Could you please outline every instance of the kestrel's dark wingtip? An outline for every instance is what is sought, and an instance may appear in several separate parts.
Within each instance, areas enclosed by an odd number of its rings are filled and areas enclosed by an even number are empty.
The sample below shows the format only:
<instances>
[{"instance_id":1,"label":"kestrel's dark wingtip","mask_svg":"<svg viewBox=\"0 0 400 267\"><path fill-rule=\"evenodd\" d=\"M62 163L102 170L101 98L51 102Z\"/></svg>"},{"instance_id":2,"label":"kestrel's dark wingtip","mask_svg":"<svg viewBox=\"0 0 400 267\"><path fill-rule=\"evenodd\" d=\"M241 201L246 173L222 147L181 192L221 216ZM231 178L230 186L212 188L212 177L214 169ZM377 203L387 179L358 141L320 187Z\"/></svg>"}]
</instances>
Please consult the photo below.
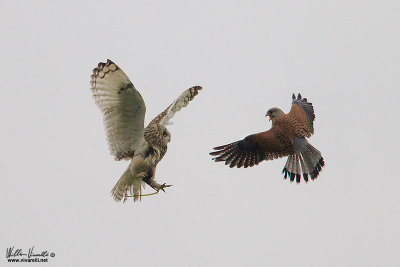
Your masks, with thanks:
<instances>
[{"instance_id":1,"label":"kestrel's dark wingtip","mask_svg":"<svg viewBox=\"0 0 400 267\"><path fill-rule=\"evenodd\" d=\"M220 150L224 148L226 146L224 145L222 146L214 147L213 150Z\"/></svg>"}]
</instances>

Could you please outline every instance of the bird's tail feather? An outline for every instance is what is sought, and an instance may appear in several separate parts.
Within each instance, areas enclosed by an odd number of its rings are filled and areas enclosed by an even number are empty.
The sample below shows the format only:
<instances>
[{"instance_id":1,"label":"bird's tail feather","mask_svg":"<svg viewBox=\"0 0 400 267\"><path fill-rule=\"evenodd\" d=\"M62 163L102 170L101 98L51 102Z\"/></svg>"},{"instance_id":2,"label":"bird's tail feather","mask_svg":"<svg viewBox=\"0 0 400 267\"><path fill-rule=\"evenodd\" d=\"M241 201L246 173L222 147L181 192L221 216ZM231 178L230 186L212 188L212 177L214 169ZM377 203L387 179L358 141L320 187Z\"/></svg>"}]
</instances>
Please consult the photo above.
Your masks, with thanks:
<instances>
[{"instance_id":1,"label":"bird's tail feather","mask_svg":"<svg viewBox=\"0 0 400 267\"><path fill-rule=\"evenodd\" d=\"M293 183L295 178L297 183L300 183L301 178L301 174L303 174L304 181L308 182L309 175L312 180L317 178L323 166L325 165L324 160L320 152L304 139L303 140L304 140L302 145L298 147L299 151L296 153L289 155L283 171L285 180L288 176Z\"/></svg>"},{"instance_id":2,"label":"bird's tail feather","mask_svg":"<svg viewBox=\"0 0 400 267\"><path fill-rule=\"evenodd\" d=\"M140 178L134 179L134 178L131 173L129 167L128 167L111 191L112 197L117 201L121 201L123 198L123 202L127 201L128 193L129 191L130 195L130 196L134 195L134 201L140 200L141 199L142 179Z\"/></svg>"}]
</instances>

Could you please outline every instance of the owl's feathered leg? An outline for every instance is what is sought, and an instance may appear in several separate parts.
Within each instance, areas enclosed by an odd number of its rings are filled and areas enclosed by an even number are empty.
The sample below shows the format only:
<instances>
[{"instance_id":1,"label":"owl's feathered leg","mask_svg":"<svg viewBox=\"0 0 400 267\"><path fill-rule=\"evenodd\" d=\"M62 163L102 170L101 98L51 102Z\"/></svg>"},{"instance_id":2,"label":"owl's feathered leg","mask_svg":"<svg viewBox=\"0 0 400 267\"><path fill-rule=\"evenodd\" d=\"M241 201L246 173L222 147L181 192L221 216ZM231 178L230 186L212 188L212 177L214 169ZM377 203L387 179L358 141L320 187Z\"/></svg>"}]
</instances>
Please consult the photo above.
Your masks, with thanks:
<instances>
[{"instance_id":1,"label":"owl's feathered leg","mask_svg":"<svg viewBox=\"0 0 400 267\"><path fill-rule=\"evenodd\" d=\"M170 187L173 185L166 185L165 183L161 184L157 183L155 180L155 172L156 168L155 167L148 169L146 177L143 178L143 182L147 183L150 186L155 190L156 190L158 193L160 189L161 190L165 192L164 188Z\"/></svg>"},{"instance_id":2,"label":"owl's feathered leg","mask_svg":"<svg viewBox=\"0 0 400 267\"><path fill-rule=\"evenodd\" d=\"M133 190L134 201L141 200L142 184L142 180L146 175L146 173L144 172L137 174L133 180L133 182L130 188L131 188L131 195Z\"/></svg>"}]
</instances>

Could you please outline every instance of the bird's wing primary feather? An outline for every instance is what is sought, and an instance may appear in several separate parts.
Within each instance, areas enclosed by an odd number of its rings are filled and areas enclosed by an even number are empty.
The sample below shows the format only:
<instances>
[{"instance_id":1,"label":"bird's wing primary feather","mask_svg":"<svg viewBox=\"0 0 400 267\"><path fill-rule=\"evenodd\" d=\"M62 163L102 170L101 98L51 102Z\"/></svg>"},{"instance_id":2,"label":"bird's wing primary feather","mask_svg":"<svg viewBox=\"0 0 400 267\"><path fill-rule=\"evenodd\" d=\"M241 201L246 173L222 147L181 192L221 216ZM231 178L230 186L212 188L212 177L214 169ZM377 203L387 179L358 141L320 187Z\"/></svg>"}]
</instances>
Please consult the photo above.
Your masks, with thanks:
<instances>
[{"instance_id":1,"label":"bird's wing primary feather","mask_svg":"<svg viewBox=\"0 0 400 267\"><path fill-rule=\"evenodd\" d=\"M116 160L127 159L131 158L135 153L135 151L142 150L145 145L144 134L144 120L146 109L144 101L142 97L125 73L110 59L105 63L99 63L97 67L93 70L91 77L91 89L95 102L104 115L104 124L110 151L114 155Z\"/></svg>"},{"instance_id":2,"label":"bird's wing primary feather","mask_svg":"<svg viewBox=\"0 0 400 267\"><path fill-rule=\"evenodd\" d=\"M287 138L282 138L276 133L280 130L273 126L269 131L253 134L246 137L242 140L214 148L215 151L209 154L213 156L218 156L213 159L217 162L220 161L225 161L225 165L229 165L230 168L236 167L240 168L243 166L245 168L254 166L265 160L270 160L286 156L293 152L293 148Z\"/></svg>"},{"instance_id":3,"label":"bird's wing primary feather","mask_svg":"<svg viewBox=\"0 0 400 267\"><path fill-rule=\"evenodd\" d=\"M167 125L172 124L170 120L174 117L175 113L181 110L182 108L187 106L191 100L193 100L196 95L197 95L199 90L203 90L201 86L195 86L186 90L170 105L162 112L153 119L150 123L156 123L162 125Z\"/></svg>"},{"instance_id":4,"label":"bird's wing primary feather","mask_svg":"<svg viewBox=\"0 0 400 267\"><path fill-rule=\"evenodd\" d=\"M315 115L314 110L312 103L308 102L306 98L302 98L300 94L299 93L297 97L293 94L292 99L292 106L290 111L287 115L291 118L297 121L298 125L304 133L304 136L309 137L314 133L314 127L313 123L315 119Z\"/></svg>"}]
</instances>

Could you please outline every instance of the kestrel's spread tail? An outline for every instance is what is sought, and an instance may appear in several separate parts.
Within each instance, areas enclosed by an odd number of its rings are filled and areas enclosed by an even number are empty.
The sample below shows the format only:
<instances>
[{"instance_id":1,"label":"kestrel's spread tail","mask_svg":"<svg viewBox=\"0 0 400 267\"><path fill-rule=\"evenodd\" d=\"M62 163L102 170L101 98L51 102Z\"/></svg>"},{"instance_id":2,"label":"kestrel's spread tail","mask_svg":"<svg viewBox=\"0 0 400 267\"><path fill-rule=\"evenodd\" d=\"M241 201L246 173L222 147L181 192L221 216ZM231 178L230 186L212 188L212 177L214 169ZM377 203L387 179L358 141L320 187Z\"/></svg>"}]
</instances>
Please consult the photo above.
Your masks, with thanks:
<instances>
[{"instance_id":1,"label":"kestrel's spread tail","mask_svg":"<svg viewBox=\"0 0 400 267\"><path fill-rule=\"evenodd\" d=\"M296 138L293 143L296 153L290 154L284 167L283 171L285 180L288 176L292 182L296 177L296 182L300 183L301 178L301 174L303 174L304 181L308 182L308 175L313 180L318 176L322 168L325 164L320 151L315 148L304 138Z\"/></svg>"},{"instance_id":2,"label":"kestrel's spread tail","mask_svg":"<svg viewBox=\"0 0 400 267\"><path fill-rule=\"evenodd\" d=\"M288 156L286 164L283 170L284 178L289 177L291 181L301 182L301 173L307 183L309 175L313 181L318 176L322 168L325 164L320 152L309 143L305 138L311 136L314 132L314 127L313 123L315 118L314 110L312 104L298 94L297 98L293 94L292 101L292 106L290 111L287 115L280 108L273 108L269 109L266 116L269 116L272 123L271 129L267 131L247 136L242 140L214 148L215 151L210 153L216 162L223 161L230 167L245 168L254 166L265 160L270 160Z\"/></svg>"}]
</instances>

